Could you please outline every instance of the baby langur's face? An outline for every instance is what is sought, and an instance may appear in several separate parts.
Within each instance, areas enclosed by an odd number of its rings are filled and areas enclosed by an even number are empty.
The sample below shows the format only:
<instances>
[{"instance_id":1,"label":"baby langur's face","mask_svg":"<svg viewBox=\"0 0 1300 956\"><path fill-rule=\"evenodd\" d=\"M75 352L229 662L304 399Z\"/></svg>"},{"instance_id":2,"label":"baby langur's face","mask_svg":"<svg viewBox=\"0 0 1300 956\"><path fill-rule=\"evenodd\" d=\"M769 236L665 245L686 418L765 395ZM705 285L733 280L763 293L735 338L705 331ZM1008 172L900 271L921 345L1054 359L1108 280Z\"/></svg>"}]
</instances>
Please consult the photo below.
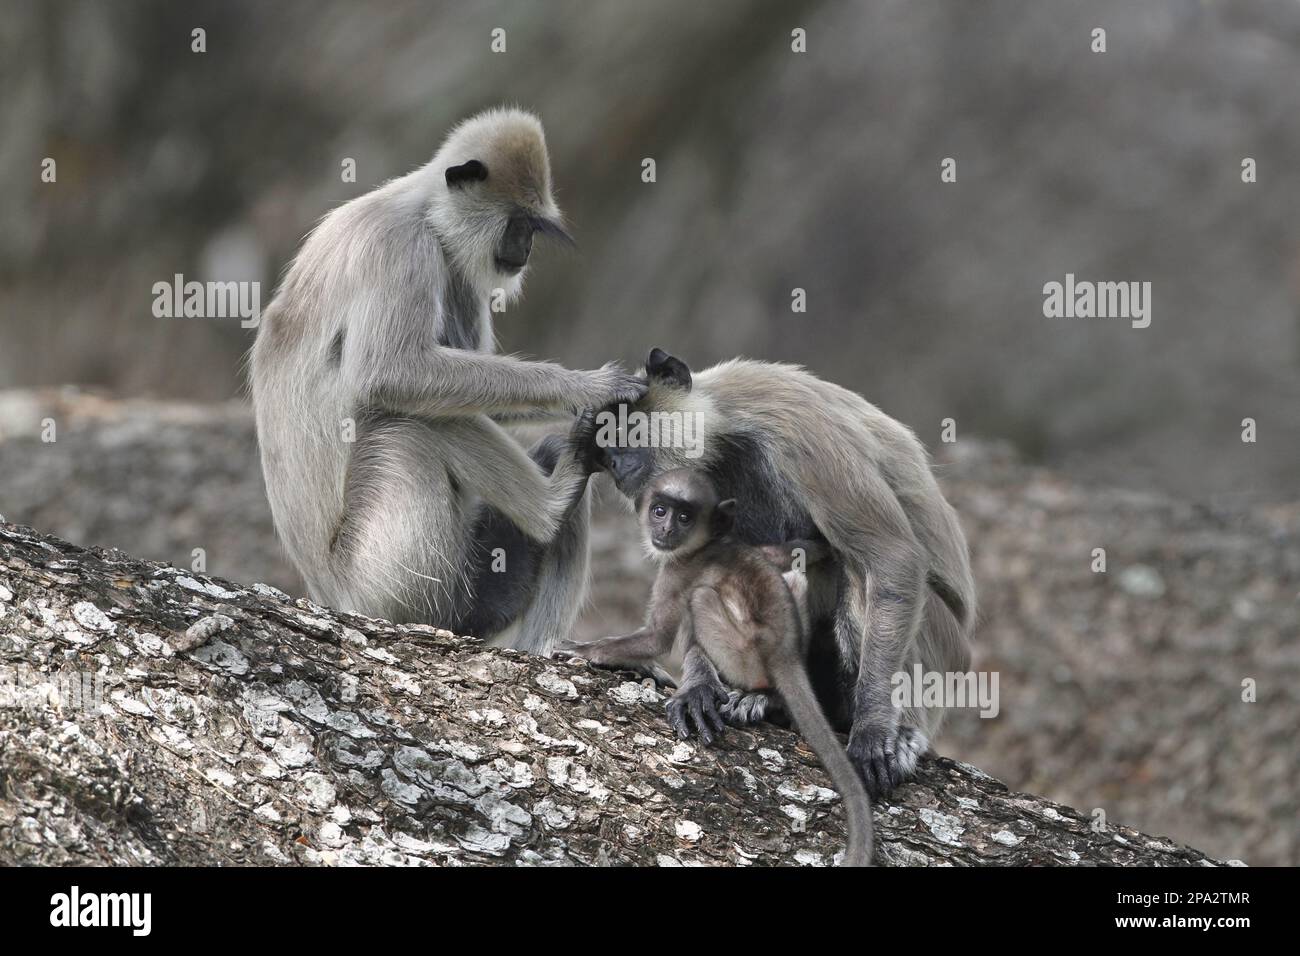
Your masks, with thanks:
<instances>
[{"instance_id":1,"label":"baby langur's face","mask_svg":"<svg viewBox=\"0 0 1300 956\"><path fill-rule=\"evenodd\" d=\"M694 550L693 539L702 534L698 511L692 503L679 501L663 496L654 496L648 506L645 521L649 541L656 550L670 552L681 549Z\"/></svg>"},{"instance_id":2,"label":"baby langur's face","mask_svg":"<svg viewBox=\"0 0 1300 956\"><path fill-rule=\"evenodd\" d=\"M641 499L641 518L646 542L652 554L685 556L702 547L710 538L712 513L717 501L716 493L709 481L697 472L681 469L668 472L651 483Z\"/></svg>"}]
</instances>

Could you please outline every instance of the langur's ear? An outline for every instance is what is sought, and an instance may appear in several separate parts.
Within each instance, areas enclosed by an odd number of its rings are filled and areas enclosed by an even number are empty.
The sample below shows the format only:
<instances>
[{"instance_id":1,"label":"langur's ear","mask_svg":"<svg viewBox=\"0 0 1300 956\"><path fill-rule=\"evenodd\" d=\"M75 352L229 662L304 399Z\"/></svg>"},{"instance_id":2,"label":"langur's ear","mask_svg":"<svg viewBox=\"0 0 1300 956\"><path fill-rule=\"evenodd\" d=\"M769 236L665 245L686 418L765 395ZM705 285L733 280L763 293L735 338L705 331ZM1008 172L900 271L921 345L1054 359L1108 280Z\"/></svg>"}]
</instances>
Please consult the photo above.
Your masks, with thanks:
<instances>
[{"instance_id":1,"label":"langur's ear","mask_svg":"<svg viewBox=\"0 0 1300 956\"><path fill-rule=\"evenodd\" d=\"M737 503L735 498L724 500L718 503L715 509L715 532L719 533L729 531L734 524L735 513Z\"/></svg>"},{"instance_id":2,"label":"langur's ear","mask_svg":"<svg viewBox=\"0 0 1300 956\"><path fill-rule=\"evenodd\" d=\"M681 360L656 347L651 350L646 362L646 373L651 382L670 385L689 391L692 385L692 377L689 367Z\"/></svg>"},{"instance_id":3,"label":"langur's ear","mask_svg":"<svg viewBox=\"0 0 1300 956\"><path fill-rule=\"evenodd\" d=\"M478 160L470 160L460 165L447 168L445 175L447 186L454 189L460 188L469 183L486 180L488 173L487 167Z\"/></svg>"}]
</instances>

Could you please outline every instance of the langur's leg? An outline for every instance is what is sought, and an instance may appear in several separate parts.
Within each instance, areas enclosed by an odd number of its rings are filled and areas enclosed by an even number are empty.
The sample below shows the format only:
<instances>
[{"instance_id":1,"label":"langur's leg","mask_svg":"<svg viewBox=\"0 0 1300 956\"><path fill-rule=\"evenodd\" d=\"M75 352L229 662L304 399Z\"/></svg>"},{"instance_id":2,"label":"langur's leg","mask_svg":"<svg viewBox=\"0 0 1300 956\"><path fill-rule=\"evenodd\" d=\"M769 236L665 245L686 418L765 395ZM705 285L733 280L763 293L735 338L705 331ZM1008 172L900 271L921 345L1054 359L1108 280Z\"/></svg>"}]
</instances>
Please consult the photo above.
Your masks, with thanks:
<instances>
[{"instance_id":1,"label":"langur's leg","mask_svg":"<svg viewBox=\"0 0 1300 956\"><path fill-rule=\"evenodd\" d=\"M328 558L331 580L326 597L340 608L400 623L420 622L448 627L462 615L469 602L467 520L453 481L443 465L457 452L437 431L411 419L377 418L361 422L345 480L343 513L331 539Z\"/></svg>"},{"instance_id":2,"label":"langur's leg","mask_svg":"<svg viewBox=\"0 0 1300 956\"><path fill-rule=\"evenodd\" d=\"M775 692L744 692L732 690L722 712L731 725L742 726L765 721L789 725L789 716L779 694ZM806 572L790 570L781 575L794 601L801 630L800 643L801 652L806 660L807 635L810 626L809 609L809 582ZM773 559L769 548L779 549L783 554L788 545L764 547L769 560ZM789 547L810 547L816 543L794 542ZM816 561L823 560L828 552L817 552Z\"/></svg>"},{"instance_id":3,"label":"langur's leg","mask_svg":"<svg viewBox=\"0 0 1300 956\"><path fill-rule=\"evenodd\" d=\"M927 587L924 616L916 645L903 668L907 674L913 673L915 663L919 662L924 672L967 672L970 667L970 646L963 629L947 604L935 593ZM945 708L912 706L903 708L896 747L900 766L906 774L910 775L937 735L946 713Z\"/></svg>"},{"instance_id":4,"label":"langur's leg","mask_svg":"<svg viewBox=\"0 0 1300 956\"><path fill-rule=\"evenodd\" d=\"M728 698L728 690L721 680L713 664L697 643L692 642L683 656L681 684L666 705L669 723L681 739L687 739L696 731L705 744L711 744L723 731L726 723L723 714Z\"/></svg>"},{"instance_id":5,"label":"langur's leg","mask_svg":"<svg viewBox=\"0 0 1300 956\"><path fill-rule=\"evenodd\" d=\"M485 417L441 421L439 430L462 448L462 453L455 460L457 470L453 477L468 491L478 495L486 506L498 512L532 541L544 545L553 540L584 497L589 481L589 471L574 453L562 450L555 454L549 473L531 459L518 442L500 426ZM553 443L544 439L543 452L550 455Z\"/></svg>"},{"instance_id":6,"label":"langur's leg","mask_svg":"<svg viewBox=\"0 0 1300 956\"><path fill-rule=\"evenodd\" d=\"M586 597L589 583L588 540L591 492L589 486L562 519L554 539L533 551L537 567L527 569L534 577L530 600L509 643L513 648L547 657L558 642L570 634ZM561 457L570 453L568 444L557 434L543 439L529 453L547 475L552 475Z\"/></svg>"},{"instance_id":7,"label":"langur's leg","mask_svg":"<svg viewBox=\"0 0 1300 956\"><path fill-rule=\"evenodd\" d=\"M899 743L899 732L903 715L892 699L892 676L901 670L917 650L914 641L922 620L924 572L916 562L909 560L873 567L868 575L846 567L851 584L843 590L836 625L841 645L849 641L856 630L860 644L857 676L853 694L853 717L847 750L873 799L885 795L908 778L915 769L919 747L928 746L928 740L921 740L909 729L906 742Z\"/></svg>"},{"instance_id":8,"label":"langur's leg","mask_svg":"<svg viewBox=\"0 0 1300 956\"><path fill-rule=\"evenodd\" d=\"M687 615L683 619L679 632L686 647L682 665L682 680L676 692L667 704L669 722L680 738L687 739L696 731L705 744L710 744L725 729L724 711L729 700L729 689L723 682L715 666L698 642L696 635L702 633L717 635L734 634L736 629L716 591L708 587L701 587L692 592Z\"/></svg>"}]
</instances>

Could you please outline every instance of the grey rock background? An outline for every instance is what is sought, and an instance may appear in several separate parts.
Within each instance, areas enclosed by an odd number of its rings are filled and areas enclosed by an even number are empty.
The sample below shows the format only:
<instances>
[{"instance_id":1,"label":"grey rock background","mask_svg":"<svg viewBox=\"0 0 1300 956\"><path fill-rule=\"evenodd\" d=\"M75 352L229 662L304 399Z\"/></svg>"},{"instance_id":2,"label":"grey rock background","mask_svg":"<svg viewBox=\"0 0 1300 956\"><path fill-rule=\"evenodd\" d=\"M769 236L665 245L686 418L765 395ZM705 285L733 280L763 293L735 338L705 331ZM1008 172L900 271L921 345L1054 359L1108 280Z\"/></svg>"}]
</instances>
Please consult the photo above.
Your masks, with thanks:
<instances>
[{"instance_id":1,"label":"grey rock background","mask_svg":"<svg viewBox=\"0 0 1300 956\"><path fill-rule=\"evenodd\" d=\"M524 302L500 323L502 346L586 367L662 345L700 365L737 354L795 361L869 396L933 443L946 416L965 433L1008 439L1024 454L1106 482L1213 498L1293 496L1300 473L1300 106L1300 3L1251 0L1236 2L872 2L411 2L19 2L0 17L0 204L0 385L90 384L122 394L222 400L237 393L249 334L230 321L154 319L151 284L172 278L261 278L266 298L300 238L328 208L426 160L456 118L501 101L533 107L545 120L562 201L581 244L576 254L542 250ZM1041 288L1069 272L1088 279L1153 282L1153 325L1140 331L1121 321L1044 319ZM1256 417L1261 441L1243 447L1238 422ZM44 156L59 160L57 185L38 181ZM958 183L938 182L943 157L958 159ZM1259 183L1240 182L1242 157L1258 160ZM1090 52L1090 30L1108 29L1108 53ZM808 313L791 315L791 288L807 290ZM658 183L640 182L641 158L657 159ZM790 30L807 29L808 53L790 52ZM190 53L192 27L207 29L207 53ZM492 28L507 29L507 53L489 52ZM344 157L357 160L358 183L339 181Z\"/></svg>"}]
</instances>

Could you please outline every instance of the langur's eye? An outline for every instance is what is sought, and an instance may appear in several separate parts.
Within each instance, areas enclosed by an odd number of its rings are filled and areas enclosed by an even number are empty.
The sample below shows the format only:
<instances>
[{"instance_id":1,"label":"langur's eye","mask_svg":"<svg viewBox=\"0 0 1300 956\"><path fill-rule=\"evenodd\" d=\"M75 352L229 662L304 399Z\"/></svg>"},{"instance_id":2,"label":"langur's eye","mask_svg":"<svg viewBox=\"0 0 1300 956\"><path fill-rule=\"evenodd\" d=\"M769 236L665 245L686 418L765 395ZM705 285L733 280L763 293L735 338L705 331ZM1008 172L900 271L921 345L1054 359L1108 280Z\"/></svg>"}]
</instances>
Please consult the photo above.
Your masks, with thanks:
<instances>
[{"instance_id":1,"label":"langur's eye","mask_svg":"<svg viewBox=\"0 0 1300 956\"><path fill-rule=\"evenodd\" d=\"M662 519L667 513L667 509L662 505L657 505L651 508L651 514L656 518Z\"/></svg>"},{"instance_id":2,"label":"langur's eye","mask_svg":"<svg viewBox=\"0 0 1300 956\"><path fill-rule=\"evenodd\" d=\"M693 519L693 515L689 512L683 511L678 513L678 522L683 525L689 525Z\"/></svg>"}]
</instances>

